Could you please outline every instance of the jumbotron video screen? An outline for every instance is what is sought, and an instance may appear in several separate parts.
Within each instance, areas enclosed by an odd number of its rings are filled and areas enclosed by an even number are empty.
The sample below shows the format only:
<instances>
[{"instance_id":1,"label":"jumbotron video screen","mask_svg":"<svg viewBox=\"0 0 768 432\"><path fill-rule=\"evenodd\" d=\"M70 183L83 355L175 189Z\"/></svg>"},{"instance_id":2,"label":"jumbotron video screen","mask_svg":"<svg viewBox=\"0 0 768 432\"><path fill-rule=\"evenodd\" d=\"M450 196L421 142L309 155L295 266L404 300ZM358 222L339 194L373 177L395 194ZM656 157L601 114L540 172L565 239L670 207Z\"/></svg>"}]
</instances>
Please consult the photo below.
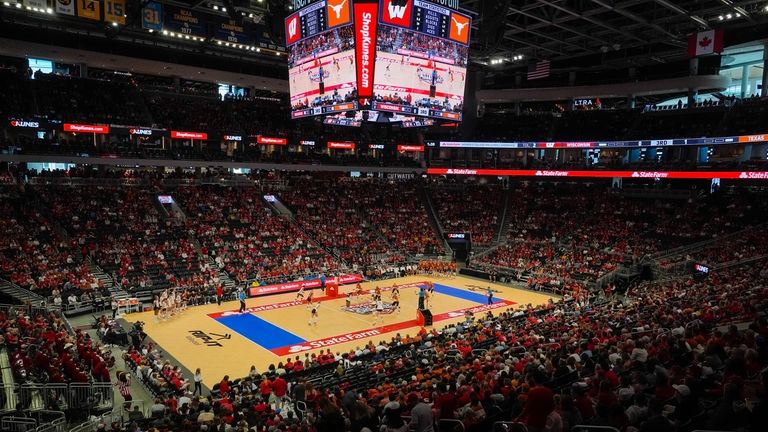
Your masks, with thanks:
<instances>
[{"instance_id":1,"label":"jumbotron video screen","mask_svg":"<svg viewBox=\"0 0 768 432\"><path fill-rule=\"evenodd\" d=\"M286 19L291 110L293 118L321 115L335 115L360 109L453 121L462 121L471 25L471 17L456 11L458 0L299 0L296 6L296 11Z\"/></svg>"},{"instance_id":2,"label":"jumbotron video screen","mask_svg":"<svg viewBox=\"0 0 768 432\"><path fill-rule=\"evenodd\" d=\"M292 118L296 118L355 110L357 106L356 99L356 79L354 41L354 29L351 16L352 0L321 0L309 4L286 18L286 39L288 47L289 85Z\"/></svg>"}]
</instances>

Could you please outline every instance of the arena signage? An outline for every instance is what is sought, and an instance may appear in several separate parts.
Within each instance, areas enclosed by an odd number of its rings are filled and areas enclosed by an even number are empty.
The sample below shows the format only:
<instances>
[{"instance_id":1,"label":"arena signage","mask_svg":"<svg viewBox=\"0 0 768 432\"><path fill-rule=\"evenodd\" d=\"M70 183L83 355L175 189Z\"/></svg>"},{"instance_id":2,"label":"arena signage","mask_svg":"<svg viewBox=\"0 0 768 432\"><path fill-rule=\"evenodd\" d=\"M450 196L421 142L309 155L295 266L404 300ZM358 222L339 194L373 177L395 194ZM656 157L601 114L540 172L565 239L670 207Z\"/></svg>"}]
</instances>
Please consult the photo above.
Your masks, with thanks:
<instances>
[{"instance_id":1,"label":"arena signage","mask_svg":"<svg viewBox=\"0 0 768 432\"><path fill-rule=\"evenodd\" d=\"M66 132L75 132L101 134L108 134L110 129L108 125L95 125L77 124L63 123L63 130Z\"/></svg>"},{"instance_id":2,"label":"arena signage","mask_svg":"<svg viewBox=\"0 0 768 432\"><path fill-rule=\"evenodd\" d=\"M129 129L129 134L134 135L138 135L151 136L152 134L153 133L151 129L136 128L133 128Z\"/></svg>"},{"instance_id":3,"label":"arena signage","mask_svg":"<svg viewBox=\"0 0 768 432\"><path fill-rule=\"evenodd\" d=\"M446 233L446 238L451 239L465 239L468 237L467 233Z\"/></svg>"},{"instance_id":4,"label":"arena signage","mask_svg":"<svg viewBox=\"0 0 768 432\"><path fill-rule=\"evenodd\" d=\"M11 120L9 124L13 127L22 128L38 128L40 127L40 123L36 121L18 120Z\"/></svg>"},{"instance_id":5,"label":"arena signage","mask_svg":"<svg viewBox=\"0 0 768 432\"><path fill-rule=\"evenodd\" d=\"M355 49L358 101L361 106L368 106L373 95L376 52L376 40L378 16L378 3L376 0L356 1L354 7Z\"/></svg>"},{"instance_id":6,"label":"arena signage","mask_svg":"<svg viewBox=\"0 0 768 432\"><path fill-rule=\"evenodd\" d=\"M700 264L695 264L694 267L695 270L702 273L709 273L710 269L710 268L704 265Z\"/></svg>"},{"instance_id":7,"label":"arena signage","mask_svg":"<svg viewBox=\"0 0 768 432\"><path fill-rule=\"evenodd\" d=\"M287 143L287 139L285 138L266 137L262 136L257 136L257 143L259 144L270 145L286 145Z\"/></svg>"},{"instance_id":8,"label":"arena signage","mask_svg":"<svg viewBox=\"0 0 768 432\"><path fill-rule=\"evenodd\" d=\"M424 152L424 146L414 145L398 145L397 147L397 151L400 152Z\"/></svg>"},{"instance_id":9,"label":"arena signage","mask_svg":"<svg viewBox=\"0 0 768 432\"><path fill-rule=\"evenodd\" d=\"M368 148L370 149L377 150L382 150L386 147L385 146L384 144L369 144Z\"/></svg>"},{"instance_id":10,"label":"arena signage","mask_svg":"<svg viewBox=\"0 0 768 432\"><path fill-rule=\"evenodd\" d=\"M551 170L515 170L493 169L427 168L427 175L465 175L488 176L535 177L563 177L586 178L636 178L665 179L711 179L715 178L741 180L768 180L768 172L764 171L741 172L737 171L600 171L596 170L592 171L587 170L573 171Z\"/></svg>"},{"instance_id":11,"label":"arena signage","mask_svg":"<svg viewBox=\"0 0 768 432\"><path fill-rule=\"evenodd\" d=\"M329 141L327 144L327 148L331 149L335 149L354 150L355 148L355 143L351 142L339 142Z\"/></svg>"},{"instance_id":12,"label":"arena signage","mask_svg":"<svg viewBox=\"0 0 768 432\"><path fill-rule=\"evenodd\" d=\"M311 140L302 140L298 143L302 146L315 146L315 141Z\"/></svg>"},{"instance_id":13,"label":"arena signage","mask_svg":"<svg viewBox=\"0 0 768 432\"><path fill-rule=\"evenodd\" d=\"M171 131L171 138L184 139L190 139L207 140L208 136L206 132L199 132L177 131Z\"/></svg>"},{"instance_id":14,"label":"arena signage","mask_svg":"<svg viewBox=\"0 0 768 432\"><path fill-rule=\"evenodd\" d=\"M322 287L322 281L319 279L310 279L308 280L290 282L278 284L249 287L249 296L253 297L297 291L303 288L308 288L310 289ZM325 282L336 282L341 285L360 282L364 279L361 274L347 274L332 278L328 278Z\"/></svg>"},{"instance_id":15,"label":"arena signage","mask_svg":"<svg viewBox=\"0 0 768 432\"><path fill-rule=\"evenodd\" d=\"M224 135L223 139L226 141L242 141L243 137L239 135Z\"/></svg>"}]
</instances>

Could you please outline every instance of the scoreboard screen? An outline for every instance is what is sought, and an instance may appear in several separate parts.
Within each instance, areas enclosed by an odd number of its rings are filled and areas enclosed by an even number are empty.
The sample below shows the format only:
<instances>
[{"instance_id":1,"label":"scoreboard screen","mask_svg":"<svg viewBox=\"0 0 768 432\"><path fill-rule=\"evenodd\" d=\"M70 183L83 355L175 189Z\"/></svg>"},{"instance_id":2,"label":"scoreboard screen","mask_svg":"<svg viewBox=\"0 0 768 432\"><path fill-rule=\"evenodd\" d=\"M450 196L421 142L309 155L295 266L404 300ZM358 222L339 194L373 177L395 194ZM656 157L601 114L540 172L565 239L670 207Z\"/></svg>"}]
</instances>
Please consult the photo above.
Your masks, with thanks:
<instances>
[{"instance_id":1,"label":"scoreboard screen","mask_svg":"<svg viewBox=\"0 0 768 432\"><path fill-rule=\"evenodd\" d=\"M338 113L357 109L354 45L354 30L352 24L352 0L320 0L309 4L287 17L285 22L288 57L291 112L292 118Z\"/></svg>"},{"instance_id":2,"label":"scoreboard screen","mask_svg":"<svg viewBox=\"0 0 768 432\"><path fill-rule=\"evenodd\" d=\"M457 121L462 119L471 18L445 6L424 0L384 0L380 4L373 100L370 107L375 110Z\"/></svg>"},{"instance_id":3,"label":"scoreboard screen","mask_svg":"<svg viewBox=\"0 0 768 432\"><path fill-rule=\"evenodd\" d=\"M471 24L471 17L457 11L458 0L293 0L296 11L287 17L285 23L288 58L291 112L292 118L332 114L337 120L328 121L358 125L356 121L341 119L338 114L361 109L394 113L400 116L441 119L449 121L462 120ZM413 121L408 125L419 126L421 122Z\"/></svg>"}]
</instances>

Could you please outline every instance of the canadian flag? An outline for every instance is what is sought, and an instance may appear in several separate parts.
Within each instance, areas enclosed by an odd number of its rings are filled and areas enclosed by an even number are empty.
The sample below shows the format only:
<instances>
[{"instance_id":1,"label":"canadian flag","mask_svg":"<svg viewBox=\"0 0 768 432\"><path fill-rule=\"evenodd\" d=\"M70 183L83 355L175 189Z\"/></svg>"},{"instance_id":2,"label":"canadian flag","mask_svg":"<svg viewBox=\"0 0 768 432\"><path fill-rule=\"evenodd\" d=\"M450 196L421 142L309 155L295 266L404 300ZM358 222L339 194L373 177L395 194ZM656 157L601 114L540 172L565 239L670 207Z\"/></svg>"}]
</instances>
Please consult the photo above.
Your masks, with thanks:
<instances>
[{"instance_id":1,"label":"canadian flag","mask_svg":"<svg viewBox=\"0 0 768 432\"><path fill-rule=\"evenodd\" d=\"M719 53L723 52L723 33L722 29L716 29L699 32L689 35L688 44L688 57L695 57Z\"/></svg>"}]
</instances>

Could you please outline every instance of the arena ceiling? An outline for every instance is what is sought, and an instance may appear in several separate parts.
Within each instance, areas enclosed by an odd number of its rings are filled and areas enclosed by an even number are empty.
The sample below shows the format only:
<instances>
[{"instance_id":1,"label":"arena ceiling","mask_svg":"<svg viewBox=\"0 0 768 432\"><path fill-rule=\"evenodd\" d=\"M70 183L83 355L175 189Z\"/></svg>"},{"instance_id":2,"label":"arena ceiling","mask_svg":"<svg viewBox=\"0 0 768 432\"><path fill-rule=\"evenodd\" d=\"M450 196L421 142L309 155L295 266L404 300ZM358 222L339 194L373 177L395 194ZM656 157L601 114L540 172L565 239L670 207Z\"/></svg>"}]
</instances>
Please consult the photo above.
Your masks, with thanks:
<instances>
[{"instance_id":1,"label":"arena ceiling","mask_svg":"<svg viewBox=\"0 0 768 432\"><path fill-rule=\"evenodd\" d=\"M745 29L764 30L768 23L768 0L502 0L461 0L461 7L474 15L473 59L475 63L490 65L490 59L503 59L494 66L499 69L522 67L537 59L553 60L553 67L571 65L613 67L641 66L686 58L687 34L709 29L725 27L726 43L734 40L735 33L744 33ZM572 60L588 57L592 60L582 65ZM519 55L524 57L519 60L514 59Z\"/></svg>"}]
</instances>

